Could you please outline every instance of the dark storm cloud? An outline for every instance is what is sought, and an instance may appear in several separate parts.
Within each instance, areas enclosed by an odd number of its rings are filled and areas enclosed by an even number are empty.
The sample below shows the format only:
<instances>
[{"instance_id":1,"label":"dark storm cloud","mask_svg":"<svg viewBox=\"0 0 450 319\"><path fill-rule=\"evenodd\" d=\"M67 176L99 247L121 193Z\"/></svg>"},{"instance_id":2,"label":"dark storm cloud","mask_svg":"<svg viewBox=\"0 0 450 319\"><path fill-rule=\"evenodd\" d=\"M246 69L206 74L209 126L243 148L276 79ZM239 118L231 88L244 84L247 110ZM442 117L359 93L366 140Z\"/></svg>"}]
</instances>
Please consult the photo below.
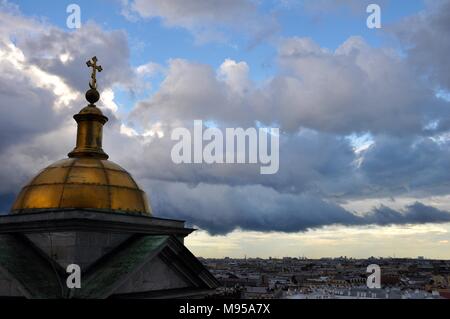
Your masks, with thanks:
<instances>
[{"instance_id":1,"label":"dark storm cloud","mask_svg":"<svg viewBox=\"0 0 450 319\"><path fill-rule=\"evenodd\" d=\"M111 153L115 158L127 163L129 168L134 170L141 178L154 179L164 181L188 183L194 185L201 183L216 184L224 184L232 186L259 184L282 192L297 193L316 191L322 194L331 193L341 193L349 189L351 184L356 184L354 173L356 167L353 163L355 159L355 155L347 139L306 130L296 135L282 135L280 139L280 169L276 175L260 175L260 164L247 164L243 165L227 164L208 165L204 164L192 165L178 165L173 163L170 156L172 147L176 142L170 140L170 128L163 138L156 138L150 143L144 146L137 144L127 154L119 151ZM110 136L114 133L108 130L105 136L105 147L121 144L130 146L130 137ZM144 165L140 159L149 159Z\"/></svg>"},{"instance_id":2,"label":"dark storm cloud","mask_svg":"<svg viewBox=\"0 0 450 319\"><path fill-rule=\"evenodd\" d=\"M450 144L448 140L437 141L430 138L398 138L390 136L379 136L375 139L375 143L365 152L360 168L367 180L367 184L372 185L372 191L374 195L383 196L389 196L408 193L417 196L422 196L444 194L448 194L449 189L450 173L448 166L450 162Z\"/></svg>"},{"instance_id":3,"label":"dark storm cloud","mask_svg":"<svg viewBox=\"0 0 450 319\"><path fill-rule=\"evenodd\" d=\"M198 227L205 229L214 234L223 234L239 228L247 230L295 232L326 225L342 223L347 224L352 224L356 222L356 217L335 204L325 202L321 199L306 195L279 194L273 190L260 186L231 187L223 185L214 186L203 184L193 187L179 183L156 183L150 188L154 189L152 203L154 208L164 217L189 219L190 223Z\"/></svg>"},{"instance_id":4,"label":"dark storm cloud","mask_svg":"<svg viewBox=\"0 0 450 319\"><path fill-rule=\"evenodd\" d=\"M450 213L425 205L419 202L417 202L412 205L407 206L405 210L402 212L397 211L385 206L381 206L373 209L371 213L360 220L361 224L389 225L394 224L413 224L436 223L441 223L450 222Z\"/></svg>"},{"instance_id":5,"label":"dark storm cloud","mask_svg":"<svg viewBox=\"0 0 450 319\"><path fill-rule=\"evenodd\" d=\"M224 234L239 229L258 231L271 231L296 232L333 225L348 225L352 226L375 225L441 223L450 222L450 213L442 211L418 202L409 206L404 210L398 211L382 206L373 209L367 214L359 216L346 210L340 206L317 197L305 194L301 195L281 194L273 190L261 186L231 187L220 185L215 186L207 185L200 185L193 187L179 183L158 183L152 184L153 194L153 206L163 217L187 219L195 226L208 230L211 234Z\"/></svg>"},{"instance_id":6,"label":"dark storm cloud","mask_svg":"<svg viewBox=\"0 0 450 319\"><path fill-rule=\"evenodd\" d=\"M18 72L12 68L8 61L2 60L0 64L1 73L0 78L0 152L3 152L9 146L29 140L37 134L46 132L54 128L58 123L59 115L51 109L55 101L55 96L46 90L37 88ZM35 123L41 123L36 126Z\"/></svg>"},{"instance_id":7,"label":"dark storm cloud","mask_svg":"<svg viewBox=\"0 0 450 319\"><path fill-rule=\"evenodd\" d=\"M116 128L108 127L105 136L105 149L110 150L110 155L129 169L142 180L154 180L177 183L185 183L194 187L201 183L215 185L242 186L261 185L281 193L294 194L308 193L329 200L344 201L348 199L358 199L397 196L414 196L420 198L436 195L445 195L449 193L450 174L448 170L450 160L449 141L437 141L427 137L403 137L375 136L370 147L357 153L354 152L350 139L328 134L305 130L295 135L282 134L280 138L280 165L278 173L274 175L260 175L260 164L232 165L208 165L204 164L180 165L174 164L170 158L171 148L176 142L170 140L170 129L166 129L164 138L154 138L151 142L143 144L136 143L136 139L115 133ZM125 146L130 152L120 152Z\"/></svg>"}]
</instances>

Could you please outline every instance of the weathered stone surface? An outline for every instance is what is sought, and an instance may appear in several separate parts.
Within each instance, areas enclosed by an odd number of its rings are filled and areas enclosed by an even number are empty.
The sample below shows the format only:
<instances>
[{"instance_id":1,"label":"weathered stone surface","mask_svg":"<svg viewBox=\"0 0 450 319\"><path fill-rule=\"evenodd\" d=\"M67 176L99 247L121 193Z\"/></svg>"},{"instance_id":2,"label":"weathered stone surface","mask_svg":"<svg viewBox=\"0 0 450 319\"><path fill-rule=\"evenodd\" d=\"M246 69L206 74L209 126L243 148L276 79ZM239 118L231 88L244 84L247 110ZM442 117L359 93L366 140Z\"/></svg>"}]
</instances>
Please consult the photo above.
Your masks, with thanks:
<instances>
[{"instance_id":1,"label":"weathered stone surface","mask_svg":"<svg viewBox=\"0 0 450 319\"><path fill-rule=\"evenodd\" d=\"M0 296L17 297L24 297L23 293L19 291L19 290L16 284L11 279L6 276L0 271Z\"/></svg>"},{"instance_id":2,"label":"weathered stone surface","mask_svg":"<svg viewBox=\"0 0 450 319\"><path fill-rule=\"evenodd\" d=\"M75 231L73 232L61 232L41 233L27 234L26 236L38 247L65 269L71 264L78 264L82 269L86 269L101 257L109 252L130 237L132 234L103 233L97 232L91 232Z\"/></svg>"}]
</instances>

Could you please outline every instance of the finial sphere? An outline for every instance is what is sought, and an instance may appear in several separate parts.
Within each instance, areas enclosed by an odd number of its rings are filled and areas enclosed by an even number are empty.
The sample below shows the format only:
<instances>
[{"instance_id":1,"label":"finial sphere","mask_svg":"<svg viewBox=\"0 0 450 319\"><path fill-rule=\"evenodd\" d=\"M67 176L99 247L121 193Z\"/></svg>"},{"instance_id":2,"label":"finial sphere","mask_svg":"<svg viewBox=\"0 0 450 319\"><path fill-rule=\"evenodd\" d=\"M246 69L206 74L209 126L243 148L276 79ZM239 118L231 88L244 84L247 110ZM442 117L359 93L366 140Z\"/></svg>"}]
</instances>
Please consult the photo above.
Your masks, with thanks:
<instances>
[{"instance_id":1,"label":"finial sphere","mask_svg":"<svg viewBox=\"0 0 450 319\"><path fill-rule=\"evenodd\" d=\"M99 92L95 89L91 89L87 91L85 96L87 101L91 104L94 104L99 101L100 97L100 96Z\"/></svg>"}]
</instances>

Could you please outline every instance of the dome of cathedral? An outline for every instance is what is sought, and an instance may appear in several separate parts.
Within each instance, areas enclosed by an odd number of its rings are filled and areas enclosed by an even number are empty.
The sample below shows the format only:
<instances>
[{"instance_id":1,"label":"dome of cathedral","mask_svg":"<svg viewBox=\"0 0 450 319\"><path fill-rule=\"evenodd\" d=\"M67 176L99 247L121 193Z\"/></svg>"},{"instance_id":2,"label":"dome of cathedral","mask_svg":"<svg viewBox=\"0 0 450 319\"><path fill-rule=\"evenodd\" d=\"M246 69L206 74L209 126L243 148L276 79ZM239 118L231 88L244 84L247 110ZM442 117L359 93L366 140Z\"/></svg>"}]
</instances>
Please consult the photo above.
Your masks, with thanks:
<instances>
[{"instance_id":1,"label":"dome of cathedral","mask_svg":"<svg viewBox=\"0 0 450 319\"><path fill-rule=\"evenodd\" d=\"M99 210L109 212L118 212L145 215L151 215L151 209L148 204L146 194L142 191L129 173L118 165L108 160L108 155L102 150L102 135L103 125L109 120L94 103L98 101L100 97L96 88L95 73L102 71L101 67L96 65L97 59L93 58L94 63L88 62L88 66L94 68L92 77L91 88L86 94L86 98L90 104L82 109L74 118L78 124L76 148L68 154L69 158L57 162L49 166L36 175L21 191L15 201L11 210L12 213L26 213L47 210L88 209Z\"/></svg>"},{"instance_id":2,"label":"dome of cathedral","mask_svg":"<svg viewBox=\"0 0 450 319\"><path fill-rule=\"evenodd\" d=\"M12 213L21 213L47 209L57 210L72 209L90 209L150 215L150 210L145 194L139 187L130 174L121 167L111 161L95 158L68 158L57 162L47 167L34 177L21 191L12 208Z\"/></svg>"}]
</instances>

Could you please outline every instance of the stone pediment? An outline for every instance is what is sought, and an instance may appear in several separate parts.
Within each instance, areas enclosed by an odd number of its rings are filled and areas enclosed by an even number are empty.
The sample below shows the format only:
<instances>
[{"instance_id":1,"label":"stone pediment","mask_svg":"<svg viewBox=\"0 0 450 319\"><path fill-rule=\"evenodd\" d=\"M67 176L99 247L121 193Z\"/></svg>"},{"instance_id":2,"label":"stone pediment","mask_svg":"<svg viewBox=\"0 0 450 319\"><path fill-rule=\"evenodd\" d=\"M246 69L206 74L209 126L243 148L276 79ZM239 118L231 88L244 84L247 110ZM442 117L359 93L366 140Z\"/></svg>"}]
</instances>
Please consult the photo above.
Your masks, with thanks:
<instances>
[{"instance_id":1,"label":"stone pediment","mask_svg":"<svg viewBox=\"0 0 450 319\"><path fill-rule=\"evenodd\" d=\"M217 286L217 281L177 238L171 236L138 236L128 240L111 253L100 260L89 269L84 276L84 286L80 289L72 290L74 298L97 298L120 297L141 298L164 297L179 291L191 291L191 293L213 289Z\"/></svg>"}]
</instances>

